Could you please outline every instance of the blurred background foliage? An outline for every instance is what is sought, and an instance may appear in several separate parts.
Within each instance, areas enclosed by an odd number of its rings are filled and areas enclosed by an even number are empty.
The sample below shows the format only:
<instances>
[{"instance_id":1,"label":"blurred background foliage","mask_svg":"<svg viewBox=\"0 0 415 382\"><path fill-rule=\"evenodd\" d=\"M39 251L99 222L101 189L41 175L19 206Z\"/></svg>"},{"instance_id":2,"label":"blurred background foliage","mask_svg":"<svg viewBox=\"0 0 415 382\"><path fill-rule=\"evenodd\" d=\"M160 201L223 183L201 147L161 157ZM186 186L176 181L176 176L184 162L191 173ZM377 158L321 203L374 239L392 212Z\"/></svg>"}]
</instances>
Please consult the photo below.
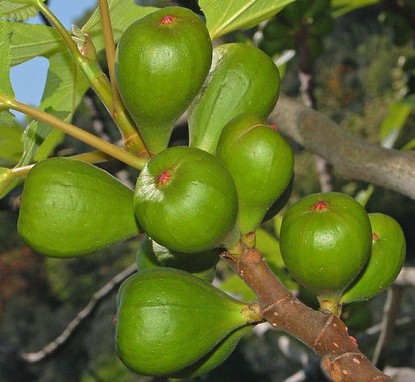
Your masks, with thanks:
<instances>
[{"instance_id":1,"label":"blurred background foliage","mask_svg":"<svg viewBox=\"0 0 415 382\"><path fill-rule=\"evenodd\" d=\"M226 41L244 41L258 45L279 63L283 77L282 88L285 93L306 103L327 115L346 129L371 142L409 151L415 146L415 3L411 0L385 0L352 10L346 5L360 2L297 0L272 19L256 28L226 36ZM33 252L21 242L16 232L20 187L0 201L0 380L6 382L32 381L49 382L103 382L168 381L162 378L155 379L131 374L114 355L113 323L116 289L96 307L93 314L76 331L74 336L58 351L40 363L31 365L18 358L20 352L35 352L59 335L74 316L86 305L93 294L119 272L134 262L139 238L122 243L90 256L74 260L47 259ZM293 381L324 381L319 368L319 359L294 339L261 325L257 330L245 337L230 358L219 368L195 381L225 381L288 382L290 376L298 375ZM407 265L414 264L415 232L415 203L399 194L358 182L351 182L338 178L330 166L325 166L332 189L348 193L365 201L367 210L386 213L397 219L404 229L408 243ZM382 319L385 293L368 302L350 305L345 311L344 316L352 334L358 339L364 353L370 357L373 353L378 333L374 328ZM403 293L399 317L409 317L410 326L397 326L388 352L387 365L415 369L414 290L409 288ZM110 140L117 139L117 132L112 122L94 94L89 91L74 118L73 123ZM293 143L296 154L295 181L289 202L321 189L321 172L317 169L315 156ZM278 217L264 224L260 240L261 250L289 288L298 292L303 300L313 307L316 302L287 276L278 257ZM226 278L222 288L247 299L253 298L250 292L220 264L218 283ZM104 167L133 187L136 173L117 162L107 162ZM83 151L85 147L68 136L55 154L74 154ZM142 5L161 6L170 5L168 0L141 0ZM197 1L187 0L177 2L198 12ZM181 142L186 139L184 128L178 128L174 138Z\"/></svg>"}]
</instances>

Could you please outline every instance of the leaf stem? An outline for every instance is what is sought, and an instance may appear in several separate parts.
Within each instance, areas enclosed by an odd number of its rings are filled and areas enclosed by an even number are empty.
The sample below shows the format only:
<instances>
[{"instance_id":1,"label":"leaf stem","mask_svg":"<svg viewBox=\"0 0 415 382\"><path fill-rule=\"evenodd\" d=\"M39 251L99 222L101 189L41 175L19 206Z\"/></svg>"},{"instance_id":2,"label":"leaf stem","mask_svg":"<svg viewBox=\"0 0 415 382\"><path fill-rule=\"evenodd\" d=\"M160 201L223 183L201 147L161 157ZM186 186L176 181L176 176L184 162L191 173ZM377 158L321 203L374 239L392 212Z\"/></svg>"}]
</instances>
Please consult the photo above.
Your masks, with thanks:
<instances>
[{"instance_id":1,"label":"leaf stem","mask_svg":"<svg viewBox=\"0 0 415 382\"><path fill-rule=\"evenodd\" d=\"M70 156L71 159L74 159L89 163L98 163L107 160L111 159L112 157L108 155L101 151L93 151L89 152ZM35 164L31 164L25 166L15 167L10 169L13 175L13 178L16 179L25 178L29 172Z\"/></svg>"},{"instance_id":2,"label":"leaf stem","mask_svg":"<svg viewBox=\"0 0 415 382\"><path fill-rule=\"evenodd\" d=\"M23 113L57 128L67 134L72 136L101 151L137 169L142 170L148 159L147 158L139 157L82 129L41 110L19 102L0 93L0 109L1 107L12 109Z\"/></svg>"},{"instance_id":3,"label":"leaf stem","mask_svg":"<svg viewBox=\"0 0 415 382\"><path fill-rule=\"evenodd\" d=\"M107 0L98 0L98 3L100 12L102 31L104 36L105 48L110 81L112 89L112 93L114 98L114 109L117 109L118 105L122 104L122 103L118 89L116 85L115 72L115 57L116 53L115 46L115 42L112 29L110 14Z\"/></svg>"},{"instance_id":4,"label":"leaf stem","mask_svg":"<svg viewBox=\"0 0 415 382\"><path fill-rule=\"evenodd\" d=\"M101 100L115 121L123 137L123 145L129 151L136 154L149 154L136 127L129 115L122 102L114 103L114 98L110 82L99 66L97 61L87 56L82 55L77 45L70 34L59 20L42 0L37 0L35 4L38 9L50 22L56 29L61 36L63 40L70 52L74 60L81 68L94 90Z\"/></svg>"}]
</instances>

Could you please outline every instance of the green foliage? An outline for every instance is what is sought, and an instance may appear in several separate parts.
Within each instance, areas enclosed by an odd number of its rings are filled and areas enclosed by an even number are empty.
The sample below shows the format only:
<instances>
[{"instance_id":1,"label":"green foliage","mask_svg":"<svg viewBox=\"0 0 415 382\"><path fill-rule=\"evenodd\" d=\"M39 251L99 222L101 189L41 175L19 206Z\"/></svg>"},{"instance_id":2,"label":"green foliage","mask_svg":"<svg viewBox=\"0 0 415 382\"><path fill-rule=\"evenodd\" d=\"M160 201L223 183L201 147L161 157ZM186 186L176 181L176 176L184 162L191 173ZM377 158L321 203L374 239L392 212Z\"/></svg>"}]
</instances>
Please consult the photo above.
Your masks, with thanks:
<instances>
[{"instance_id":1,"label":"green foliage","mask_svg":"<svg viewBox=\"0 0 415 382\"><path fill-rule=\"evenodd\" d=\"M40 0L6 0L0 3L0 167L0 194L7 209L15 196L9 192L26 178L19 221L20 231L31 247L48 255L68 256L93 252L92 256L64 261L38 257L23 247L39 264L42 285L34 301L50 300L41 304L31 304L25 286L11 287L20 291L6 310L5 327L0 329L0 336L20 347L38 348L58 334L73 315L109 276L136 260L138 273L122 284L115 303L104 302L87 328L83 328L55 365L32 370L36 377L20 369L22 379L72 381L131 381L144 379L130 372L114 357L112 321L115 304L118 308L116 343L120 357L135 372L154 375L166 374L189 380L222 380L211 370L221 365L252 327L240 313L247 305L220 292L216 286L247 302L257 298L240 277L217 262L223 249L236 259L247 248L257 248L278 278L310 306L317 309L314 298L287 273L284 258L290 271L294 268L287 259L287 239L295 250L294 266L301 264L309 274L313 270L308 255L316 253L302 242L313 223L300 224L295 235L290 236L283 222L292 217L292 208L282 209L318 188L313 157L294 144L296 177L286 176L269 176L276 166L269 155L249 156L259 142L269 144L277 134L268 128L245 145L237 137L228 144L226 156L219 149L216 157L216 144L228 120L248 112L259 113L258 124L262 125L277 101L281 80L273 60L261 52L250 39L256 26L263 36L261 48L271 55L295 48L296 56L286 64L286 74L282 86L298 95L297 69L292 63L303 65L304 52L311 53L307 65L316 65L317 95L323 110L356 132L387 147L413 148L413 100L410 83L413 67L396 62L399 56L410 56L412 51L405 46L395 47L385 38L377 40L371 36L383 33L360 22L352 13L346 24L355 31L356 39L345 45L332 26L343 21L341 15L376 2L333 0L331 8L327 1L199 1L210 37L227 43L215 47L216 52L236 46L240 49L237 66L231 65L216 78L215 69L227 59L226 54L218 55L201 92L196 96L205 76L186 100L193 103L190 113L190 144L179 137L186 147L164 149L165 143L149 151L161 153L149 158L142 152L135 198L137 218L146 232L140 239L102 248L125 238L116 234L128 220L127 231L133 235L139 230L132 212L132 190L123 186L127 209L119 208L119 180L102 181L98 173L87 179L82 168L53 171L47 167L58 146L85 151L84 147L66 139L49 115L70 123L78 112L77 125L86 120L80 105L86 92L92 87L119 129L111 138L124 137L123 149L132 151L125 133L139 131L126 115L127 130L117 119L121 109L111 76L111 57L106 63L103 53L112 51L103 38L109 27L102 22L98 8L81 28L75 27L71 33L62 29ZM31 117L48 117L29 121L24 133L8 109L14 97L9 74L10 68L40 55L48 60L49 69L39 112ZM138 6L133 1L109 0L113 37L116 44L132 24L156 12L159 8ZM330 280L332 288L339 271L352 267L343 255L357 245L360 238L354 235L336 247L339 256L318 265L325 271L306 285L321 298L334 297L317 282ZM333 187L355 195L372 209L384 209L392 204L388 196L370 186L340 180L333 174ZM174 93L182 89L171 76L168 81L172 85L161 98L149 95L154 86L144 74L139 88L147 88L144 100L152 102L148 124L151 129ZM352 305L343 311L343 319L357 331L368 327L371 316L368 305ZM385 289L394 278L402 265L405 249L401 245L389 279L381 285L360 286L372 257L353 285L370 292L369 298ZM332 220L313 224L322 236L339 237L339 224L352 218L339 208ZM254 224L246 224L241 238L235 230L236 204L250 220L258 198L263 203ZM47 14L54 27L21 23L10 19L24 20L40 10ZM94 153L81 157L88 162L98 162L118 155L113 144L111 153ZM412 208L403 208L402 199L397 198L393 213L407 220ZM287 189L278 204L272 205L279 193L268 186L281 181ZM286 369L280 353L267 352L271 364ZM264 340L252 335L249 340L251 351ZM24 269L17 261L23 257L12 254L6 258L16 261L11 269ZM404 25L396 18L388 26L397 32ZM336 286L335 301L350 279ZM405 43L408 36L406 32L394 40L395 45ZM37 189L27 202L27 191L34 183ZM266 65L270 74L255 84ZM221 160L238 171L225 172ZM159 135L145 139L148 149ZM59 250L48 248L59 242L65 242ZM187 152L200 152L210 152L187 157ZM3 242L8 236L8 230L0 233ZM17 365L5 365L17 374ZM211 60L204 60L206 74ZM139 341L132 340L138 333L143 336ZM116 181L118 191L108 185ZM391 254L394 250L387 246L385 253ZM399 237L405 239L398 223ZM246 42L234 45L235 38ZM170 145L178 143L174 134ZM0 379L5 372L1 362ZM268 377L275 380L275 369ZM171 124L172 128L185 106ZM270 190L273 198L264 198ZM262 380L257 374L250 380Z\"/></svg>"},{"instance_id":2,"label":"green foliage","mask_svg":"<svg viewBox=\"0 0 415 382\"><path fill-rule=\"evenodd\" d=\"M3 19L4 18L14 19L19 21L26 20L31 17L35 16L38 12L36 5L36 0L4 0L1 2L0 15Z\"/></svg>"},{"instance_id":3,"label":"green foliage","mask_svg":"<svg viewBox=\"0 0 415 382\"><path fill-rule=\"evenodd\" d=\"M207 27L213 40L223 35L239 29L250 28L273 16L285 6L295 0L278 0L270 2L266 0L251 0L247 2L243 0L230 0L226 2L219 0L207 1L209 0L200 0L199 4L207 19Z\"/></svg>"}]
</instances>

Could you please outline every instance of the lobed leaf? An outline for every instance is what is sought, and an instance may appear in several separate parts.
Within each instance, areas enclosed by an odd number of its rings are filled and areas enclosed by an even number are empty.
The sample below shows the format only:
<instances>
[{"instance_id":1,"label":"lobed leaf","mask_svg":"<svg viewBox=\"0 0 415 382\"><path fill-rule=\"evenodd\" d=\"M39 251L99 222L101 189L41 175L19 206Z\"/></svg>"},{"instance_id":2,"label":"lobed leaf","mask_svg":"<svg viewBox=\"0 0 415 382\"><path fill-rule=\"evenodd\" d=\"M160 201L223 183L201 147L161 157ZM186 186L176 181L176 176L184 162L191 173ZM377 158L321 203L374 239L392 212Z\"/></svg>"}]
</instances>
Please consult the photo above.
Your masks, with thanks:
<instances>
[{"instance_id":1,"label":"lobed leaf","mask_svg":"<svg viewBox=\"0 0 415 382\"><path fill-rule=\"evenodd\" d=\"M19 21L26 20L37 15L38 11L35 0L0 0L0 18L13 19Z\"/></svg>"},{"instance_id":2,"label":"lobed leaf","mask_svg":"<svg viewBox=\"0 0 415 382\"><path fill-rule=\"evenodd\" d=\"M110 12L113 31L115 41L118 41L125 29L135 21L159 9L154 7L149 7L137 6L134 0L109 0L108 4ZM104 47L104 38L101 29L100 12L97 8L82 28L83 33L88 33L93 40L97 52L101 51Z\"/></svg>"},{"instance_id":3,"label":"lobed leaf","mask_svg":"<svg viewBox=\"0 0 415 382\"><path fill-rule=\"evenodd\" d=\"M59 132L53 133L57 130L52 126L45 123L32 120L30 124L27 127L24 133L24 152L17 166L24 166L32 163L35 159L38 161L47 158L52 150L60 141L63 137L63 133ZM59 118L64 119L68 113L64 112L58 112L48 107L45 111L58 117ZM51 146L51 139L54 144ZM46 144L46 147L42 146ZM44 151L38 151L42 149Z\"/></svg>"},{"instance_id":4,"label":"lobed leaf","mask_svg":"<svg viewBox=\"0 0 415 382\"><path fill-rule=\"evenodd\" d=\"M221 36L236 30L250 28L275 15L287 5L296 0L276 0L272 1L266 0L230 0L226 1L218 0L199 0L199 5L206 17L206 24L212 39L215 39Z\"/></svg>"},{"instance_id":5,"label":"lobed leaf","mask_svg":"<svg viewBox=\"0 0 415 382\"><path fill-rule=\"evenodd\" d=\"M14 122L15 116L7 110L0 110L0 165L5 166L10 166L17 163L23 151L23 145L21 141L21 137L23 132L21 128ZM11 57L10 51L11 47L11 40L12 34L10 28L0 27L0 92L10 97L14 97L14 92L10 80L9 72Z\"/></svg>"}]
</instances>

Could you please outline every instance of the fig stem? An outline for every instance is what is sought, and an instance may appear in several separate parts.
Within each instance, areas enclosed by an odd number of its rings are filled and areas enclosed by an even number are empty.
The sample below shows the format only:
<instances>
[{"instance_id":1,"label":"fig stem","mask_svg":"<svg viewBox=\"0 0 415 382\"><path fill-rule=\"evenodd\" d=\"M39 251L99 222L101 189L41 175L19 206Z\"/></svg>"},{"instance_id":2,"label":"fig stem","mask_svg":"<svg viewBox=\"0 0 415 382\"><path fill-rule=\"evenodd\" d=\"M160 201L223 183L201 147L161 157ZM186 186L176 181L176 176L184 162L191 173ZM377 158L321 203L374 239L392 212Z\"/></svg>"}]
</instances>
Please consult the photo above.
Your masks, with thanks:
<instances>
[{"instance_id":1,"label":"fig stem","mask_svg":"<svg viewBox=\"0 0 415 382\"><path fill-rule=\"evenodd\" d=\"M259 304L257 303L252 303L242 309L241 313L244 317L245 318L247 323L250 324L257 324L265 321L262 315L262 311Z\"/></svg>"},{"instance_id":2,"label":"fig stem","mask_svg":"<svg viewBox=\"0 0 415 382\"><path fill-rule=\"evenodd\" d=\"M42 0L37 0L34 4L37 8L56 29L70 52L74 60L79 66L85 75L93 89L105 106L122 134L124 142L124 146L129 151L136 154L148 154L147 150L136 127L130 118L123 103L116 103L113 96L110 83L107 77L101 70L97 61L91 58L86 55L84 56L70 34L65 28L61 22Z\"/></svg>"},{"instance_id":3,"label":"fig stem","mask_svg":"<svg viewBox=\"0 0 415 382\"><path fill-rule=\"evenodd\" d=\"M338 317L340 317L342 312L342 305L337 303L337 302L332 300L326 299L321 299L320 301L319 299L320 310L323 312L327 312L334 315Z\"/></svg>"},{"instance_id":4,"label":"fig stem","mask_svg":"<svg viewBox=\"0 0 415 382\"><path fill-rule=\"evenodd\" d=\"M148 158L139 157L84 130L76 126L62 120L52 115L41 110L22 103L5 95L0 93L0 108L6 108L18 111L55 127L67 134L76 138L112 157L117 159L137 169L142 170Z\"/></svg>"}]
</instances>

